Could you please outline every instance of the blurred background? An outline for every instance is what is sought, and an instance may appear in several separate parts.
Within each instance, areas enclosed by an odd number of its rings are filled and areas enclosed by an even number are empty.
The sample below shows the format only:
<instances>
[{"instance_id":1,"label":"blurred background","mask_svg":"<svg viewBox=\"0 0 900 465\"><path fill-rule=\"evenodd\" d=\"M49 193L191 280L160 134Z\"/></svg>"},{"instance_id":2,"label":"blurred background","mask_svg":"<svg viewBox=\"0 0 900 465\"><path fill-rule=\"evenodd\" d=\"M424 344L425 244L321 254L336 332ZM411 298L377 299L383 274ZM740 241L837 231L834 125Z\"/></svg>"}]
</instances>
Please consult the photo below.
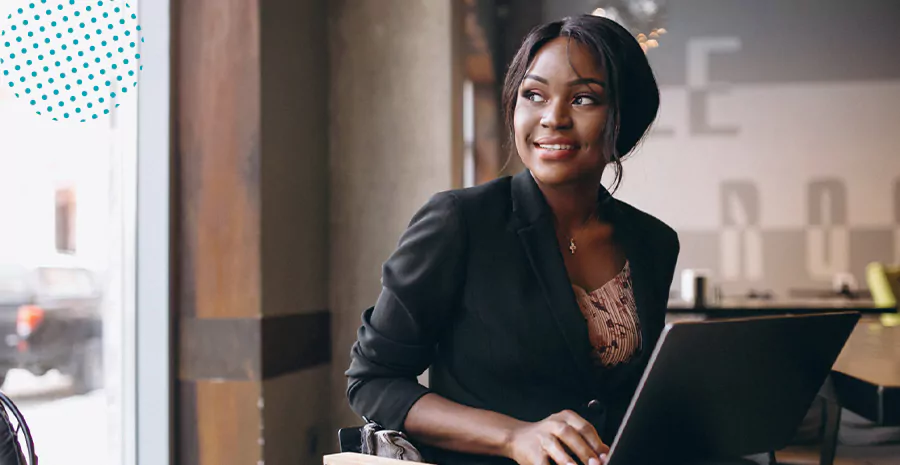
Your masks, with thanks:
<instances>
[{"instance_id":1,"label":"blurred background","mask_svg":"<svg viewBox=\"0 0 900 465\"><path fill-rule=\"evenodd\" d=\"M499 97L505 69L530 27L569 15L592 13L610 17L625 25L644 46L662 90L661 113L647 140L627 162L618 197L663 219L680 233L682 250L672 291L673 307L692 299L695 277L706 278L710 302L748 307L829 301L838 306L883 307L883 299L869 285L900 263L900 66L891 49L900 37L900 3L888 0L475 0L134 0L146 36L138 92L120 100L107 117L85 123L58 122L37 115L4 84L0 91L0 389L18 403L31 427L42 464L312 464L338 449L336 429L361 423L346 405L344 375L361 313L378 297L380 270L414 212L435 192L480 184L523 169L507 143ZM836 463L900 463L900 428L860 412L845 411ZM865 325L860 347L879 347L877 371L900 377L900 341L890 317L877 316ZM814 408L792 454L797 463L818 463L823 432Z\"/></svg>"}]
</instances>

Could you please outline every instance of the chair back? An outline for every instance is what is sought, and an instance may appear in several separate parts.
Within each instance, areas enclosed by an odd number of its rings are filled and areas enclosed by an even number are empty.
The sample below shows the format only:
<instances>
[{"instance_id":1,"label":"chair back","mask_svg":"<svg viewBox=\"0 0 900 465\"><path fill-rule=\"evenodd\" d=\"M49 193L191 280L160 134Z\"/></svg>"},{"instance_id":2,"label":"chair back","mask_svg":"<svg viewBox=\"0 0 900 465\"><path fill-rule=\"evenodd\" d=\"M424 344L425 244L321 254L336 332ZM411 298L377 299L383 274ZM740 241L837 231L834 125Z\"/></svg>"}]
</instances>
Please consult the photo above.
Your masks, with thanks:
<instances>
[{"instance_id":1,"label":"chair back","mask_svg":"<svg viewBox=\"0 0 900 465\"><path fill-rule=\"evenodd\" d=\"M878 262L867 265L866 273L867 283L869 287L876 305L880 307L889 308L897 307L900 296L900 266L887 266Z\"/></svg>"},{"instance_id":2,"label":"chair back","mask_svg":"<svg viewBox=\"0 0 900 465\"><path fill-rule=\"evenodd\" d=\"M866 280L876 306L881 308L892 309L897 309L900 304L900 266L887 266L881 263L874 262L868 265L866 269ZM886 326L900 326L900 316L896 313L886 313L881 316L881 323Z\"/></svg>"},{"instance_id":3,"label":"chair back","mask_svg":"<svg viewBox=\"0 0 900 465\"><path fill-rule=\"evenodd\" d=\"M347 428L342 428L338 430L338 435L340 451L343 453L361 453L361 448L362 440L361 427L351 427Z\"/></svg>"},{"instance_id":4,"label":"chair back","mask_svg":"<svg viewBox=\"0 0 900 465\"><path fill-rule=\"evenodd\" d=\"M38 460L35 452L33 440L30 430L23 416L13 401L0 391L0 465L38 465Z\"/></svg>"}]
</instances>

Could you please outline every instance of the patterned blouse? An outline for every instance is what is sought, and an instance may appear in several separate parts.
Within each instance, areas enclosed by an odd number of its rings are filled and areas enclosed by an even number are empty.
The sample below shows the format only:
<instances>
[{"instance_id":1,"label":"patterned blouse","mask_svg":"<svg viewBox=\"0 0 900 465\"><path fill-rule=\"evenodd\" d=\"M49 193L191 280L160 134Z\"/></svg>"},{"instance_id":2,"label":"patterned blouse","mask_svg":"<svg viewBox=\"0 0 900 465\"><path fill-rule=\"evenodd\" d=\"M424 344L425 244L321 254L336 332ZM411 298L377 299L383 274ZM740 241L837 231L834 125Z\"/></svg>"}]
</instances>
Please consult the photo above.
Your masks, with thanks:
<instances>
[{"instance_id":1,"label":"patterned blouse","mask_svg":"<svg viewBox=\"0 0 900 465\"><path fill-rule=\"evenodd\" d=\"M637 316L631 278L630 264L626 263L622 271L601 287L591 292L587 292L579 286L573 284L575 295L582 313L587 321L590 341L594 349L592 354L595 364L608 368L629 361L642 345L639 320Z\"/></svg>"}]
</instances>

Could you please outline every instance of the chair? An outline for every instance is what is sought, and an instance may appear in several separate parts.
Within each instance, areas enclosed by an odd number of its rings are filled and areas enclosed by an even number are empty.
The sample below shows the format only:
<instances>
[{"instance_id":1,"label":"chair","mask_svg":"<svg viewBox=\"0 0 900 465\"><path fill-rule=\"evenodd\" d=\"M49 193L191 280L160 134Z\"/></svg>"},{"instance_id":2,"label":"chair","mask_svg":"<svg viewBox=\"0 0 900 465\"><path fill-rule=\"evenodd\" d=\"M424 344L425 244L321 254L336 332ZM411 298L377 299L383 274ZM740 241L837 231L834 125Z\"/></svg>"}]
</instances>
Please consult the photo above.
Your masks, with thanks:
<instances>
[{"instance_id":1,"label":"chair","mask_svg":"<svg viewBox=\"0 0 900 465\"><path fill-rule=\"evenodd\" d=\"M350 427L346 428L342 428L338 430L339 448L340 452L345 453L360 453L362 440L361 429L363 427Z\"/></svg>"},{"instance_id":2,"label":"chair","mask_svg":"<svg viewBox=\"0 0 900 465\"><path fill-rule=\"evenodd\" d=\"M866 279L876 305L885 308L894 308L898 306L898 299L900 299L900 266L886 266L881 263L873 262L868 265L866 269Z\"/></svg>"},{"instance_id":3,"label":"chair","mask_svg":"<svg viewBox=\"0 0 900 465\"><path fill-rule=\"evenodd\" d=\"M38 459L34 449L34 445L30 430L23 416L12 400L4 394L0 392L0 465L38 465ZM19 440L19 432L23 435L25 449ZM15 419L15 425L10 418L10 413Z\"/></svg>"}]
</instances>

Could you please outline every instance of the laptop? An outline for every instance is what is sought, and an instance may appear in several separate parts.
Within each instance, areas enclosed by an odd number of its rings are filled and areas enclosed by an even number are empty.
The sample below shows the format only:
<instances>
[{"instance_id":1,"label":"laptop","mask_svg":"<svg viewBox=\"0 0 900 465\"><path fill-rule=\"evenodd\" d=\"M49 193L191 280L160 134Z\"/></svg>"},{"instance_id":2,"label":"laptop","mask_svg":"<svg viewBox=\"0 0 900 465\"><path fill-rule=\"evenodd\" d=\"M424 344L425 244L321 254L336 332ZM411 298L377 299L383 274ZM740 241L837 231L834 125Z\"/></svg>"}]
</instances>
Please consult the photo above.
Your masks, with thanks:
<instances>
[{"instance_id":1,"label":"laptop","mask_svg":"<svg viewBox=\"0 0 900 465\"><path fill-rule=\"evenodd\" d=\"M610 450L608 465L649 465L730 459L782 449L789 443L806 414L860 317L856 312L831 313L680 322L668 324L660 337Z\"/></svg>"}]
</instances>

